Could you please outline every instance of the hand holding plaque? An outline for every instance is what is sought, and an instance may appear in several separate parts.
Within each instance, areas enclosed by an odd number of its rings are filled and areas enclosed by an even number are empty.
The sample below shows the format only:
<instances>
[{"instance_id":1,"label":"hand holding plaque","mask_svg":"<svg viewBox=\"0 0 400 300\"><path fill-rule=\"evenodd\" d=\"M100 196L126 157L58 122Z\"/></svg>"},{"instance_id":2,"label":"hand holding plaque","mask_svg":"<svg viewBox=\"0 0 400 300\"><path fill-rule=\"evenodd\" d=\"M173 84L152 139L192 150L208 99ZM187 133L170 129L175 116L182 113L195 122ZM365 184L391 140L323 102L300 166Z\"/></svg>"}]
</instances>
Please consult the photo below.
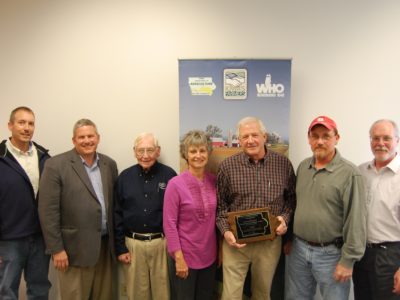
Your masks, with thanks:
<instances>
[{"instance_id":1,"label":"hand holding plaque","mask_svg":"<svg viewBox=\"0 0 400 300\"><path fill-rule=\"evenodd\" d=\"M257 208L242 211L230 212L227 214L229 223L232 231L238 243L246 243L259 241L266 240L274 240L276 236L276 228L279 226L280 222L278 219L269 212L268 208Z\"/></svg>"}]
</instances>

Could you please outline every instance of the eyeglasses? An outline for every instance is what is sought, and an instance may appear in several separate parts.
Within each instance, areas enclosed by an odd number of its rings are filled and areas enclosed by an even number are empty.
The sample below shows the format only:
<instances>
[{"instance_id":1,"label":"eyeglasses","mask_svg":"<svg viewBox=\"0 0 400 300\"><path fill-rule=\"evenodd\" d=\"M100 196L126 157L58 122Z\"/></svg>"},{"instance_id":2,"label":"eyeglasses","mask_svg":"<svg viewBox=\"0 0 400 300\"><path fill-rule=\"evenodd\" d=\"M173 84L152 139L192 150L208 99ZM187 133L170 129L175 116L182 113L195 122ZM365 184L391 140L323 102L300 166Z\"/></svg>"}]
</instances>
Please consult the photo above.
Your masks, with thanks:
<instances>
[{"instance_id":1,"label":"eyeglasses","mask_svg":"<svg viewBox=\"0 0 400 300\"><path fill-rule=\"evenodd\" d=\"M391 136L371 136L370 138L371 142L375 143L379 143L381 140L386 143L390 143L393 139L393 137Z\"/></svg>"},{"instance_id":2,"label":"eyeglasses","mask_svg":"<svg viewBox=\"0 0 400 300\"><path fill-rule=\"evenodd\" d=\"M139 149L135 149L135 153L139 156L141 156L145 155L146 152L149 156L150 156L154 155L156 151L156 148L137 148Z\"/></svg>"},{"instance_id":3,"label":"eyeglasses","mask_svg":"<svg viewBox=\"0 0 400 300\"><path fill-rule=\"evenodd\" d=\"M312 134L309 136L312 141L319 141L317 140L321 139L325 142L330 141L335 135L332 136L332 135L327 134L320 136L313 134Z\"/></svg>"}]
</instances>

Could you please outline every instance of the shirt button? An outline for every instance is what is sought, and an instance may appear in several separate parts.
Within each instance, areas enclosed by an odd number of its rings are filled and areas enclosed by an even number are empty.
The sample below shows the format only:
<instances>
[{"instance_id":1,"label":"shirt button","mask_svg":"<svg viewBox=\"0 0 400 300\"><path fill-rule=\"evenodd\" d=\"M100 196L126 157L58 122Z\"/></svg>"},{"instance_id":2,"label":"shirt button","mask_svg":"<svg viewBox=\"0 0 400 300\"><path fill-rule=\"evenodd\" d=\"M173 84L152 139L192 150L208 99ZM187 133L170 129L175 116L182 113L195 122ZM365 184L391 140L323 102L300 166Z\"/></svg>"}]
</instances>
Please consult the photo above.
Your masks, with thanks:
<instances>
[{"instance_id":1,"label":"shirt button","mask_svg":"<svg viewBox=\"0 0 400 300\"><path fill-rule=\"evenodd\" d=\"M148 195L147 194L143 195L147 198Z\"/></svg>"},{"instance_id":2,"label":"shirt button","mask_svg":"<svg viewBox=\"0 0 400 300\"><path fill-rule=\"evenodd\" d=\"M144 209L144 212L147 212L147 209Z\"/></svg>"},{"instance_id":3,"label":"shirt button","mask_svg":"<svg viewBox=\"0 0 400 300\"><path fill-rule=\"evenodd\" d=\"M145 227L147 227L147 224L142 225Z\"/></svg>"}]
</instances>

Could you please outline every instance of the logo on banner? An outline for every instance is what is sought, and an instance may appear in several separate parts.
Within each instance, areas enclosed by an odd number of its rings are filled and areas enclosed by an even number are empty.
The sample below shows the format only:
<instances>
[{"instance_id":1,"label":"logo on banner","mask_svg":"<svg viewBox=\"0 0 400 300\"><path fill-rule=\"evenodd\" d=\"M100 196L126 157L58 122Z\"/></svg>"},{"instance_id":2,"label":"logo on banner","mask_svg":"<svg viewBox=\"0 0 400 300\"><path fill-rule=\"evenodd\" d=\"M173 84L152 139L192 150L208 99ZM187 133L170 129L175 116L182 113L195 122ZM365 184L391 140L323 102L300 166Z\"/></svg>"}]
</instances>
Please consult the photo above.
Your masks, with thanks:
<instances>
[{"instance_id":1,"label":"logo on banner","mask_svg":"<svg viewBox=\"0 0 400 300\"><path fill-rule=\"evenodd\" d=\"M212 77L189 77L188 79L188 83L190 87L191 93L193 95L204 95L211 96L216 87L216 86L213 81Z\"/></svg>"},{"instance_id":2,"label":"logo on banner","mask_svg":"<svg viewBox=\"0 0 400 300\"><path fill-rule=\"evenodd\" d=\"M257 92L257 97L284 97L285 86L281 83L273 83L271 74L267 74L265 78L265 82L261 84L256 84Z\"/></svg>"},{"instance_id":3,"label":"logo on banner","mask_svg":"<svg viewBox=\"0 0 400 300\"><path fill-rule=\"evenodd\" d=\"M224 69L224 99L237 100L242 100L247 98L247 69Z\"/></svg>"}]
</instances>

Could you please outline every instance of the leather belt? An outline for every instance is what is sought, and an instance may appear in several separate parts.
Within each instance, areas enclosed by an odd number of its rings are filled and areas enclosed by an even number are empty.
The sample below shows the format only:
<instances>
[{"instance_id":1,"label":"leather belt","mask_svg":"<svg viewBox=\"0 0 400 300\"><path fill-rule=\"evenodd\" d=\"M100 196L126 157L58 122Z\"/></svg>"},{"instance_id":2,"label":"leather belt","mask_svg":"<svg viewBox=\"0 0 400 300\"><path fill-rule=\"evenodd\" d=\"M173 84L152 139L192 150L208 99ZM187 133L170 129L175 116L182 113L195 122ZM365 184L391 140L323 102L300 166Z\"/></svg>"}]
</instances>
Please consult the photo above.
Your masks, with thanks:
<instances>
[{"instance_id":1,"label":"leather belt","mask_svg":"<svg viewBox=\"0 0 400 300\"><path fill-rule=\"evenodd\" d=\"M343 244L343 240L340 236L340 238L336 238L335 240L327 242L316 242L305 240L297 236L295 236L307 244L314 247L325 247L330 245L334 245L338 247L340 249Z\"/></svg>"},{"instance_id":2,"label":"leather belt","mask_svg":"<svg viewBox=\"0 0 400 300\"><path fill-rule=\"evenodd\" d=\"M151 241L151 240L160 238L164 237L164 234L162 233L150 233L144 234L131 232L127 232L126 234L125 232L125 236L142 241Z\"/></svg>"},{"instance_id":3,"label":"leather belt","mask_svg":"<svg viewBox=\"0 0 400 300\"><path fill-rule=\"evenodd\" d=\"M368 248L380 248L385 249L389 247L400 247L400 242L383 242L381 243L367 243L366 246Z\"/></svg>"}]
</instances>

